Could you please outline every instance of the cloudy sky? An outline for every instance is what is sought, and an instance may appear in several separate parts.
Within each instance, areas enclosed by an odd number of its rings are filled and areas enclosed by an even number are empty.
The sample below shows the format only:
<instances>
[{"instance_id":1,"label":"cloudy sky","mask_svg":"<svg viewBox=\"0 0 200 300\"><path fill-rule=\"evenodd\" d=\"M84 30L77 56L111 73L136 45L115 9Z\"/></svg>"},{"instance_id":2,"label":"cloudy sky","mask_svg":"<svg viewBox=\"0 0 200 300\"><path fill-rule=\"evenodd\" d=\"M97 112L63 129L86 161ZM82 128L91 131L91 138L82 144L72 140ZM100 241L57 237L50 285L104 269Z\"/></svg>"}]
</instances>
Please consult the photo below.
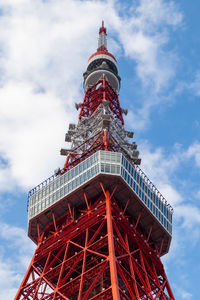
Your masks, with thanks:
<instances>
[{"instance_id":1,"label":"cloudy sky","mask_svg":"<svg viewBox=\"0 0 200 300\"><path fill-rule=\"evenodd\" d=\"M59 155L59 150L64 144L64 136L70 122L78 117L73 103L83 101L82 76L89 57L97 49L98 28L103 18L108 31L108 49L115 55L122 80L120 95L121 106L130 110L126 120L126 127L135 131L135 139L139 146L143 169L174 208L173 237L170 252L162 259L176 299L199 299L200 289L199 283L200 263L200 146L200 23L199 14L200 4L198 0L137 0L133 1L115 0L96 1L64 0L0 0L0 299L12 300L20 284L34 251L34 246L27 236L27 191L51 175L56 168L64 165L64 158Z\"/></svg>"}]
</instances>

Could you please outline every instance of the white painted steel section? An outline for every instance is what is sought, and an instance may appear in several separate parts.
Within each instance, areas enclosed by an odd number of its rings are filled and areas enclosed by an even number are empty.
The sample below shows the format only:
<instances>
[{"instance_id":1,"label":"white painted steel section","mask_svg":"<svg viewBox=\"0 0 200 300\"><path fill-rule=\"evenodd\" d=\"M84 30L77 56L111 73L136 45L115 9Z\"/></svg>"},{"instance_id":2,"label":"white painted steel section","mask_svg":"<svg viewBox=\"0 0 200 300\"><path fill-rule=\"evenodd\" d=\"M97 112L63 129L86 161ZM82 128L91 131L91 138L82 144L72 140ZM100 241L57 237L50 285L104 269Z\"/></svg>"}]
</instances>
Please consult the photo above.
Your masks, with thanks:
<instances>
[{"instance_id":1,"label":"white painted steel section","mask_svg":"<svg viewBox=\"0 0 200 300\"><path fill-rule=\"evenodd\" d=\"M107 40L106 35L103 31L99 36L98 43L98 48L101 48L99 47L104 46L106 49L107 47Z\"/></svg>"},{"instance_id":2,"label":"white painted steel section","mask_svg":"<svg viewBox=\"0 0 200 300\"><path fill-rule=\"evenodd\" d=\"M90 63L97 59L105 59L109 60L114 63L117 68L117 64L116 62L110 55L104 54L97 54L95 55L90 59L88 61L87 67L88 67Z\"/></svg>"},{"instance_id":3,"label":"white painted steel section","mask_svg":"<svg viewBox=\"0 0 200 300\"><path fill-rule=\"evenodd\" d=\"M105 69L99 69L92 72L88 76L85 81L84 85L84 89L87 90L88 88L89 87L93 85L101 79L103 75L105 75L108 81L114 90L117 92L119 91L120 85L118 78L111 72Z\"/></svg>"}]
</instances>

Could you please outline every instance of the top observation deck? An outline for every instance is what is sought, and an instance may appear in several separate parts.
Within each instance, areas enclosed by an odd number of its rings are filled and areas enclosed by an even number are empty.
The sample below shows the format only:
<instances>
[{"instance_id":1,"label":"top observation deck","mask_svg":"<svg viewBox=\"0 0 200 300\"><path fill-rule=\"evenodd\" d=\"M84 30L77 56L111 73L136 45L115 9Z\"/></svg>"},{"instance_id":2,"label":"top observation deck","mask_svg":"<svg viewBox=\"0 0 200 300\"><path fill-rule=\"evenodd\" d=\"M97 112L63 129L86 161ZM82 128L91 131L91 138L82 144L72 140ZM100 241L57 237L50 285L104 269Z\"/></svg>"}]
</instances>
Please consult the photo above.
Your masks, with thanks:
<instances>
[{"instance_id":1,"label":"top observation deck","mask_svg":"<svg viewBox=\"0 0 200 300\"><path fill-rule=\"evenodd\" d=\"M66 210L68 201L72 206L83 207L84 203L83 192L94 197L101 192L99 181L112 188L112 184L119 184L119 188L117 188L116 197L121 204L125 206L127 199L130 198L130 202L127 208L127 214L136 217L142 210L141 223L144 227L150 227L150 224L154 224L152 232L152 238L157 239L161 242L161 237L165 236L168 241L163 249L164 255L168 250L172 232L172 219L173 209L164 198L144 173L139 167L131 164L122 153L116 152L104 151L100 150L95 153L62 175L53 176L36 187L29 192L28 203L29 237L36 242L37 238L37 223L39 222L41 229L45 227L49 222L49 213L52 209L56 217L61 216Z\"/></svg>"}]
</instances>

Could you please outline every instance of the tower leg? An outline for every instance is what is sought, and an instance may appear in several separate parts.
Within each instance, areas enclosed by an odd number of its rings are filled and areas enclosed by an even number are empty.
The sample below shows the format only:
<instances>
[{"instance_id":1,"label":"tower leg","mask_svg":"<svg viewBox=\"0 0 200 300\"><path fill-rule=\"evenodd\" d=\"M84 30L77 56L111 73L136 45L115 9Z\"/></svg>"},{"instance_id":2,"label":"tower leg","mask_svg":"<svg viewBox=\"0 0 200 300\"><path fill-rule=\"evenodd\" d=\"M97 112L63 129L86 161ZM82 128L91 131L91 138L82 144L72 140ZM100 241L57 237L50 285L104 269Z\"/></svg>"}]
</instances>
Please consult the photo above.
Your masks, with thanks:
<instances>
[{"instance_id":1,"label":"tower leg","mask_svg":"<svg viewBox=\"0 0 200 300\"><path fill-rule=\"evenodd\" d=\"M142 299L155 300L174 300L163 266L160 259L158 250L151 244L147 241L148 236L141 232L139 224L136 226L131 226L138 221L129 218L124 212L124 208L120 207L114 196L115 190L111 191L106 189L101 185L103 193L96 199L89 200L84 193L82 197L87 199L85 206L80 209L76 209L76 219L66 207L66 214L59 219L52 220L52 224L45 229L41 236L36 250L28 270L17 294L14 300L78 300L76 299L85 300L138 300Z\"/></svg>"},{"instance_id":2,"label":"tower leg","mask_svg":"<svg viewBox=\"0 0 200 300\"><path fill-rule=\"evenodd\" d=\"M111 206L111 202L109 190L105 192L106 204L106 209L107 229L108 239L109 259L110 266L111 282L113 299L120 300L119 290L117 274L116 261L115 251L113 233L112 215Z\"/></svg>"}]
</instances>

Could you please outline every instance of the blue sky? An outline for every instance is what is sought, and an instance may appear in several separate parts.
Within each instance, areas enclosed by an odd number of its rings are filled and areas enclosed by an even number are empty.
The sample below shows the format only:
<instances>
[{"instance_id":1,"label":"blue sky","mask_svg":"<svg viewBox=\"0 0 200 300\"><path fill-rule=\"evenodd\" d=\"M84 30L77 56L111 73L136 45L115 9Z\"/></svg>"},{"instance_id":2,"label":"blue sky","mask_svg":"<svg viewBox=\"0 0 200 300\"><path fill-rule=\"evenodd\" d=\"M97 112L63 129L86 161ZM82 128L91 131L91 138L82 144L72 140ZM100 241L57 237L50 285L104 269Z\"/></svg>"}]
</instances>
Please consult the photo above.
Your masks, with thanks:
<instances>
[{"instance_id":1,"label":"blue sky","mask_svg":"<svg viewBox=\"0 0 200 300\"><path fill-rule=\"evenodd\" d=\"M59 156L59 150L64 144L64 136L70 122L77 120L77 114L73 103L83 101L82 76L89 57L97 48L98 28L103 18L108 32L108 49L117 57L119 73L122 79L120 94L121 106L130 110L126 119L126 127L134 130L142 162L142 168L174 208L173 237L170 252L162 259L176 299L198 299L200 292L199 282L200 265L199 261L200 245L200 101L200 41L199 30L200 22L199 15L200 3L196 0L191 1L181 0L177 1L157 0L120 1L110 0L103 1L45 0L1 0L0 5L0 225L0 299L13 299L33 254L34 246L27 236L27 216L26 207L28 191L53 173L56 168L64 165L64 158Z\"/></svg>"}]
</instances>

